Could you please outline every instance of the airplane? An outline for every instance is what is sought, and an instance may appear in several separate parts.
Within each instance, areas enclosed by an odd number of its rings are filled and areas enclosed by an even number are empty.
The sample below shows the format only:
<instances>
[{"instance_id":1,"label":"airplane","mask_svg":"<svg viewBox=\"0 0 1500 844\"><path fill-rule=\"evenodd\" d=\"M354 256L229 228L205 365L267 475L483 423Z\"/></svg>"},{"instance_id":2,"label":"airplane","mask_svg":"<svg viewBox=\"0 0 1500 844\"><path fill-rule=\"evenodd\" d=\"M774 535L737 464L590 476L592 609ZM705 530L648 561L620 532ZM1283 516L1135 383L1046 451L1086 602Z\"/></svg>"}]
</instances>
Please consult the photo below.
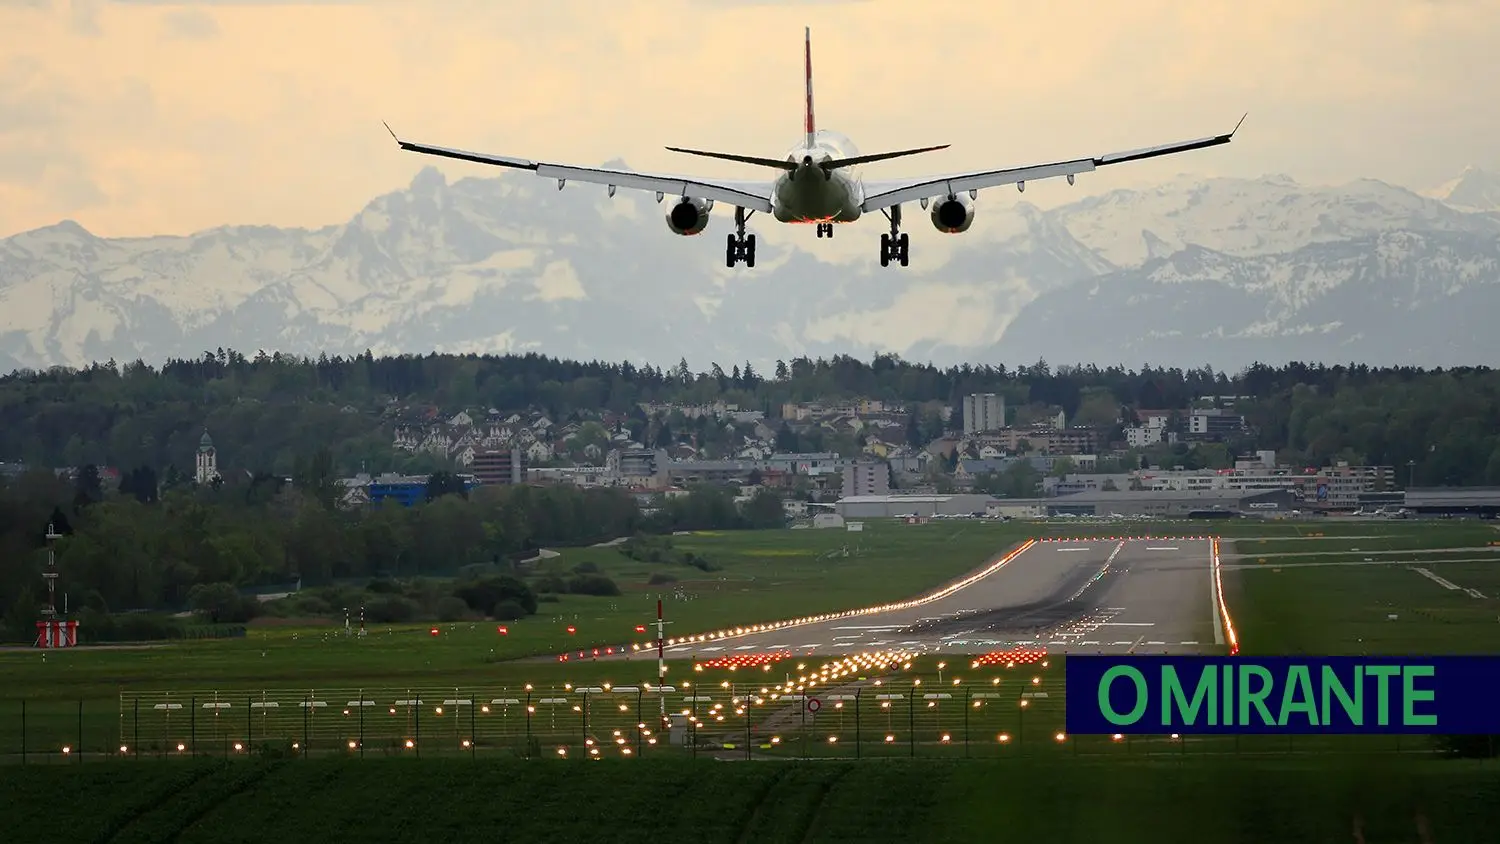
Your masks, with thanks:
<instances>
[{"instance_id":1,"label":"airplane","mask_svg":"<svg viewBox=\"0 0 1500 844\"><path fill-rule=\"evenodd\" d=\"M705 231L715 201L734 205L734 232L727 235L726 266L755 266L756 236L746 233L746 222L755 212L768 213L779 223L816 225L818 238L833 237L834 225L854 222L866 214L880 211L891 225L880 241L880 266L909 266L909 236L901 230L903 204L915 201L930 214L933 226L942 233L956 234L968 231L976 215L973 203L981 189L1013 184L1022 192L1029 181L1065 176L1071 186L1077 175L1104 166L1157 157L1229 143L1246 117L1226 134L1086 158L1037 165L895 180L865 182L860 173L861 165L946 149L945 145L861 155L845 135L815 128L810 26L805 29L805 83L804 138L781 159L675 147L666 147L674 152L753 165L781 171L770 181L724 181L559 164L404 141L386 123L386 128L402 150L484 164L532 171L542 178L556 179L560 191L569 180L606 185L611 198L619 187L655 192L658 204L668 195L680 198L665 215L668 228L677 235L692 236Z\"/></svg>"}]
</instances>

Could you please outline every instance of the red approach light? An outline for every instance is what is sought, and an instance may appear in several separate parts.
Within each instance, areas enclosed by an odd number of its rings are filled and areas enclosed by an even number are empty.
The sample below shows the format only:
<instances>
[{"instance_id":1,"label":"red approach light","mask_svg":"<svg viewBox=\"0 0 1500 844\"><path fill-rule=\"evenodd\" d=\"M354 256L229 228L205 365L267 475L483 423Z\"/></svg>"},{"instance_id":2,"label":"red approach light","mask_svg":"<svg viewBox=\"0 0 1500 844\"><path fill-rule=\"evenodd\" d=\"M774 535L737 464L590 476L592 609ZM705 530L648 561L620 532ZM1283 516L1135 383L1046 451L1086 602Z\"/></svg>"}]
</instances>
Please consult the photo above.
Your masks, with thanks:
<instances>
[{"instance_id":1,"label":"red approach light","mask_svg":"<svg viewBox=\"0 0 1500 844\"><path fill-rule=\"evenodd\" d=\"M439 635L440 631L438 627L434 627L430 629L430 635L435 637Z\"/></svg>"},{"instance_id":2,"label":"red approach light","mask_svg":"<svg viewBox=\"0 0 1500 844\"><path fill-rule=\"evenodd\" d=\"M576 626L569 625L566 629L567 633L572 634L576 634Z\"/></svg>"},{"instance_id":3,"label":"red approach light","mask_svg":"<svg viewBox=\"0 0 1500 844\"><path fill-rule=\"evenodd\" d=\"M765 664L773 664L791 656L791 651L778 651L720 657L696 664L698 668L711 669L728 668L732 670L741 667L759 666Z\"/></svg>"},{"instance_id":4,"label":"red approach light","mask_svg":"<svg viewBox=\"0 0 1500 844\"><path fill-rule=\"evenodd\" d=\"M646 629L645 625L635 625L635 633L645 633Z\"/></svg>"},{"instance_id":5,"label":"red approach light","mask_svg":"<svg viewBox=\"0 0 1500 844\"><path fill-rule=\"evenodd\" d=\"M501 625L497 627L497 633L501 635L508 635L508 626Z\"/></svg>"}]
</instances>

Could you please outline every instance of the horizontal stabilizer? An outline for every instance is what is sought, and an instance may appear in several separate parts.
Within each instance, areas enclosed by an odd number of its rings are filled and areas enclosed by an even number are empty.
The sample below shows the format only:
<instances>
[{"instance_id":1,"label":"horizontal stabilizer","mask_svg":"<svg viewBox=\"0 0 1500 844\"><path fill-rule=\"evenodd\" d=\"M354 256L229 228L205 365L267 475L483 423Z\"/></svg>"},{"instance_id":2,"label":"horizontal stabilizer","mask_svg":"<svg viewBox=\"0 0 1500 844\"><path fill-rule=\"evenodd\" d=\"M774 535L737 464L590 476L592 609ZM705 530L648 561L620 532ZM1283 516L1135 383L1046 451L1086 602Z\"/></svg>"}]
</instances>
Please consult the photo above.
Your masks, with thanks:
<instances>
[{"instance_id":1,"label":"horizontal stabilizer","mask_svg":"<svg viewBox=\"0 0 1500 844\"><path fill-rule=\"evenodd\" d=\"M670 151L705 157L720 159L790 171L796 169L797 165L791 161L700 150L670 147L665 147Z\"/></svg>"},{"instance_id":2,"label":"horizontal stabilizer","mask_svg":"<svg viewBox=\"0 0 1500 844\"><path fill-rule=\"evenodd\" d=\"M943 145L858 156L830 161L823 165L827 169L861 165L879 161L946 149L949 145Z\"/></svg>"}]
</instances>

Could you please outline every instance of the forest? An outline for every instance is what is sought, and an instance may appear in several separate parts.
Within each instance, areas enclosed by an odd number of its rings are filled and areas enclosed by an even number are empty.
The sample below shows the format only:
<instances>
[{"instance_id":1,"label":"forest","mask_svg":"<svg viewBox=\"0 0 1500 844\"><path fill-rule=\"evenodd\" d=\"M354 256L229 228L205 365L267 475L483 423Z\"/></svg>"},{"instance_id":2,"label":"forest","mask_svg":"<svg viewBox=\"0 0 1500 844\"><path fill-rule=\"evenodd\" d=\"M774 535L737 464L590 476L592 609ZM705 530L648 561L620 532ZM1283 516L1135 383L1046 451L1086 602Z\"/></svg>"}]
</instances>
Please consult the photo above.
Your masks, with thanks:
<instances>
[{"instance_id":1,"label":"forest","mask_svg":"<svg viewBox=\"0 0 1500 844\"><path fill-rule=\"evenodd\" d=\"M882 354L867 362L848 356L780 361L765 375L746 362L694 371L684 359L674 367L562 360L535 354L500 356L465 355L305 357L260 352L252 358L221 349L194 360L172 360L160 367L110 361L83 368L16 372L0 379L0 460L43 466L149 467L163 478L187 472L202 431L212 430L222 469L290 475L298 458L320 448L330 450L336 471L432 471L446 467L392 448L392 426L402 409L543 411L553 420L584 420L608 411L631 417L633 430L653 424L639 408L641 402L705 403L720 400L776 418L784 402L868 398L906 403L919 437L930 436L935 406L961 407L962 396L977 392L1000 392L1011 406L1059 406L1070 420L1099 423L1112 415L1127 423L1136 409L1184 409L1202 400L1232 401L1254 430L1236 449L1274 449L1288 464L1318 466L1337 460L1408 468L1402 475L1420 485L1500 484L1500 373L1486 368L1438 370L1309 364L1257 365L1238 373L1180 368L1020 365L936 367ZM786 445L822 444L818 437L787 434Z\"/></svg>"},{"instance_id":2,"label":"forest","mask_svg":"<svg viewBox=\"0 0 1500 844\"><path fill-rule=\"evenodd\" d=\"M133 610L199 610L208 621L243 622L265 609L248 593L258 586L272 592L333 587L367 592L371 622L454 617L465 607L498 619L537 612L537 593L611 594L615 585L594 575L526 581L518 564L541 548L585 545L617 538L682 530L767 528L785 524L780 496L767 490L738 508L733 491L707 487L663 502L659 509L644 513L633 496L618 488L584 489L568 486L487 486L468 490L451 473L437 473L429 480L425 501L409 508L388 502L379 507L350 510L337 506L343 490L331 473L326 450L304 459L291 482L268 475L207 486L159 483L144 469L124 475L117 489L107 489L94 466L85 466L71 482L47 470L32 470L0 485L0 605L7 639L27 639L45 597L41 574L47 562L46 530L53 527L60 593L66 590L71 610L88 612L94 637L141 633ZM327 614L339 609L313 592L296 607L307 614Z\"/></svg>"},{"instance_id":3,"label":"forest","mask_svg":"<svg viewBox=\"0 0 1500 844\"><path fill-rule=\"evenodd\" d=\"M648 419L640 403L701 404L720 400L777 417L783 402L868 398L904 403L910 415L907 436L918 444L942 431L936 410L974 392L1000 392L1011 406L1058 406L1074 421L1119 428L1139 410L1231 403L1252 426L1243 442L1214 444L1222 461L1235 449L1275 449L1285 464L1317 466L1336 460L1398 466L1417 485L1500 484L1500 374L1484 368L1433 371L1321 365L1254 366L1235 374L1210 370L1049 365L936 367L882 354L867 363L847 356L779 362L764 376L748 363L694 372L685 360L671 368L522 356L305 357L220 350L155 368L139 361L13 373L0 379L0 464L29 468L0 474L0 603L9 637L25 637L40 603L47 524L63 535L55 547L72 605L114 621L121 637L139 611L199 609L211 620L236 621L263 610L246 590L288 584L381 591L390 618L451 615L462 606L489 615L534 611L536 594L573 588L607 592L610 586L583 576L576 582L521 582L515 563L544 545L563 546L673 530L771 527L783 524L780 497L768 491L737 509L730 491L703 487L647 513L622 490L518 486L465 489L442 464L417 468L433 474L425 504L348 510L336 506L348 473L406 468L415 458L393 449L392 428L409 411L539 411L560 422L618 414L657 443L724 430L699 421ZM213 430L223 482L200 487L190 481L192 457L204 428ZM1034 488L1036 478L1014 472L980 479L981 490L1014 495ZM824 445L817 428L796 432L776 421L782 446ZM118 467L119 481L105 481L102 466ZM433 587L433 577L460 579ZM91 630L113 629L101 619Z\"/></svg>"}]
</instances>

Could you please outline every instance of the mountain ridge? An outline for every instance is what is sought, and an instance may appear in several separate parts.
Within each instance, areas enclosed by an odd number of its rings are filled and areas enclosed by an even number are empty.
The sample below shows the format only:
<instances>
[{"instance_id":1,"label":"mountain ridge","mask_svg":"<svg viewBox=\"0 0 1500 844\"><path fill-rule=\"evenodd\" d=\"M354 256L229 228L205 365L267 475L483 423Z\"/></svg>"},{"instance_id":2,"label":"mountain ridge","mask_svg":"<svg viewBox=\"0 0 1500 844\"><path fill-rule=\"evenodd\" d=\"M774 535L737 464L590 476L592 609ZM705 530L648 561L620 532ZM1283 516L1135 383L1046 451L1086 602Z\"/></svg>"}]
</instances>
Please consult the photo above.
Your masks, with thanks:
<instances>
[{"instance_id":1,"label":"mountain ridge","mask_svg":"<svg viewBox=\"0 0 1500 844\"><path fill-rule=\"evenodd\" d=\"M778 231L762 239L757 269L724 269L717 240L728 228L725 209L716 208L706 237L677 238L659 221L666 208L647 193L567 188L522 173L448 181L437 168L424 167L406 187L375 196L345 222L313 229L234 224L187 234L103 239L71 219L0 240L0 371L103 361L197 356L206 348L268 349L294 353L519 352L671 364L684 355L765 365L794 355L895 353L946 360L1033 360L1054 347L1173 355L1153 362L1241 366L1293 346L1317 352L1312 359L1346 360L1350 343L1395 324L1387 311L1360 310L1352 284L1377 284L1375 300L1394 301L1411 287L1409 310L1432 318L1402 330L1424 332L1401 343L1423 365L1456 357L1472 363L1494 362L1500 345L1472 331L1445 332L1436 321L1460 300L1478 308L1500 288L1494 245L1500 238L1500 217L1368 178L1333 187L1308 187L1284 176L1244 179L1182 177L1151 188L1114 190L1046 210L992 191L981 195L974 231L945 239L920 214L907 216L918 256L910 268L882 270L867 254L853 260ZM1131 296L1167 309L1177 323L1142 317ZM1157 335L1195 338L1192 342L1146 343ZM1069 331L1082 323L1099 326L1083 338ZM1329 341L1313 349L1309 335Z\"/></svg>"}]
</instances>

